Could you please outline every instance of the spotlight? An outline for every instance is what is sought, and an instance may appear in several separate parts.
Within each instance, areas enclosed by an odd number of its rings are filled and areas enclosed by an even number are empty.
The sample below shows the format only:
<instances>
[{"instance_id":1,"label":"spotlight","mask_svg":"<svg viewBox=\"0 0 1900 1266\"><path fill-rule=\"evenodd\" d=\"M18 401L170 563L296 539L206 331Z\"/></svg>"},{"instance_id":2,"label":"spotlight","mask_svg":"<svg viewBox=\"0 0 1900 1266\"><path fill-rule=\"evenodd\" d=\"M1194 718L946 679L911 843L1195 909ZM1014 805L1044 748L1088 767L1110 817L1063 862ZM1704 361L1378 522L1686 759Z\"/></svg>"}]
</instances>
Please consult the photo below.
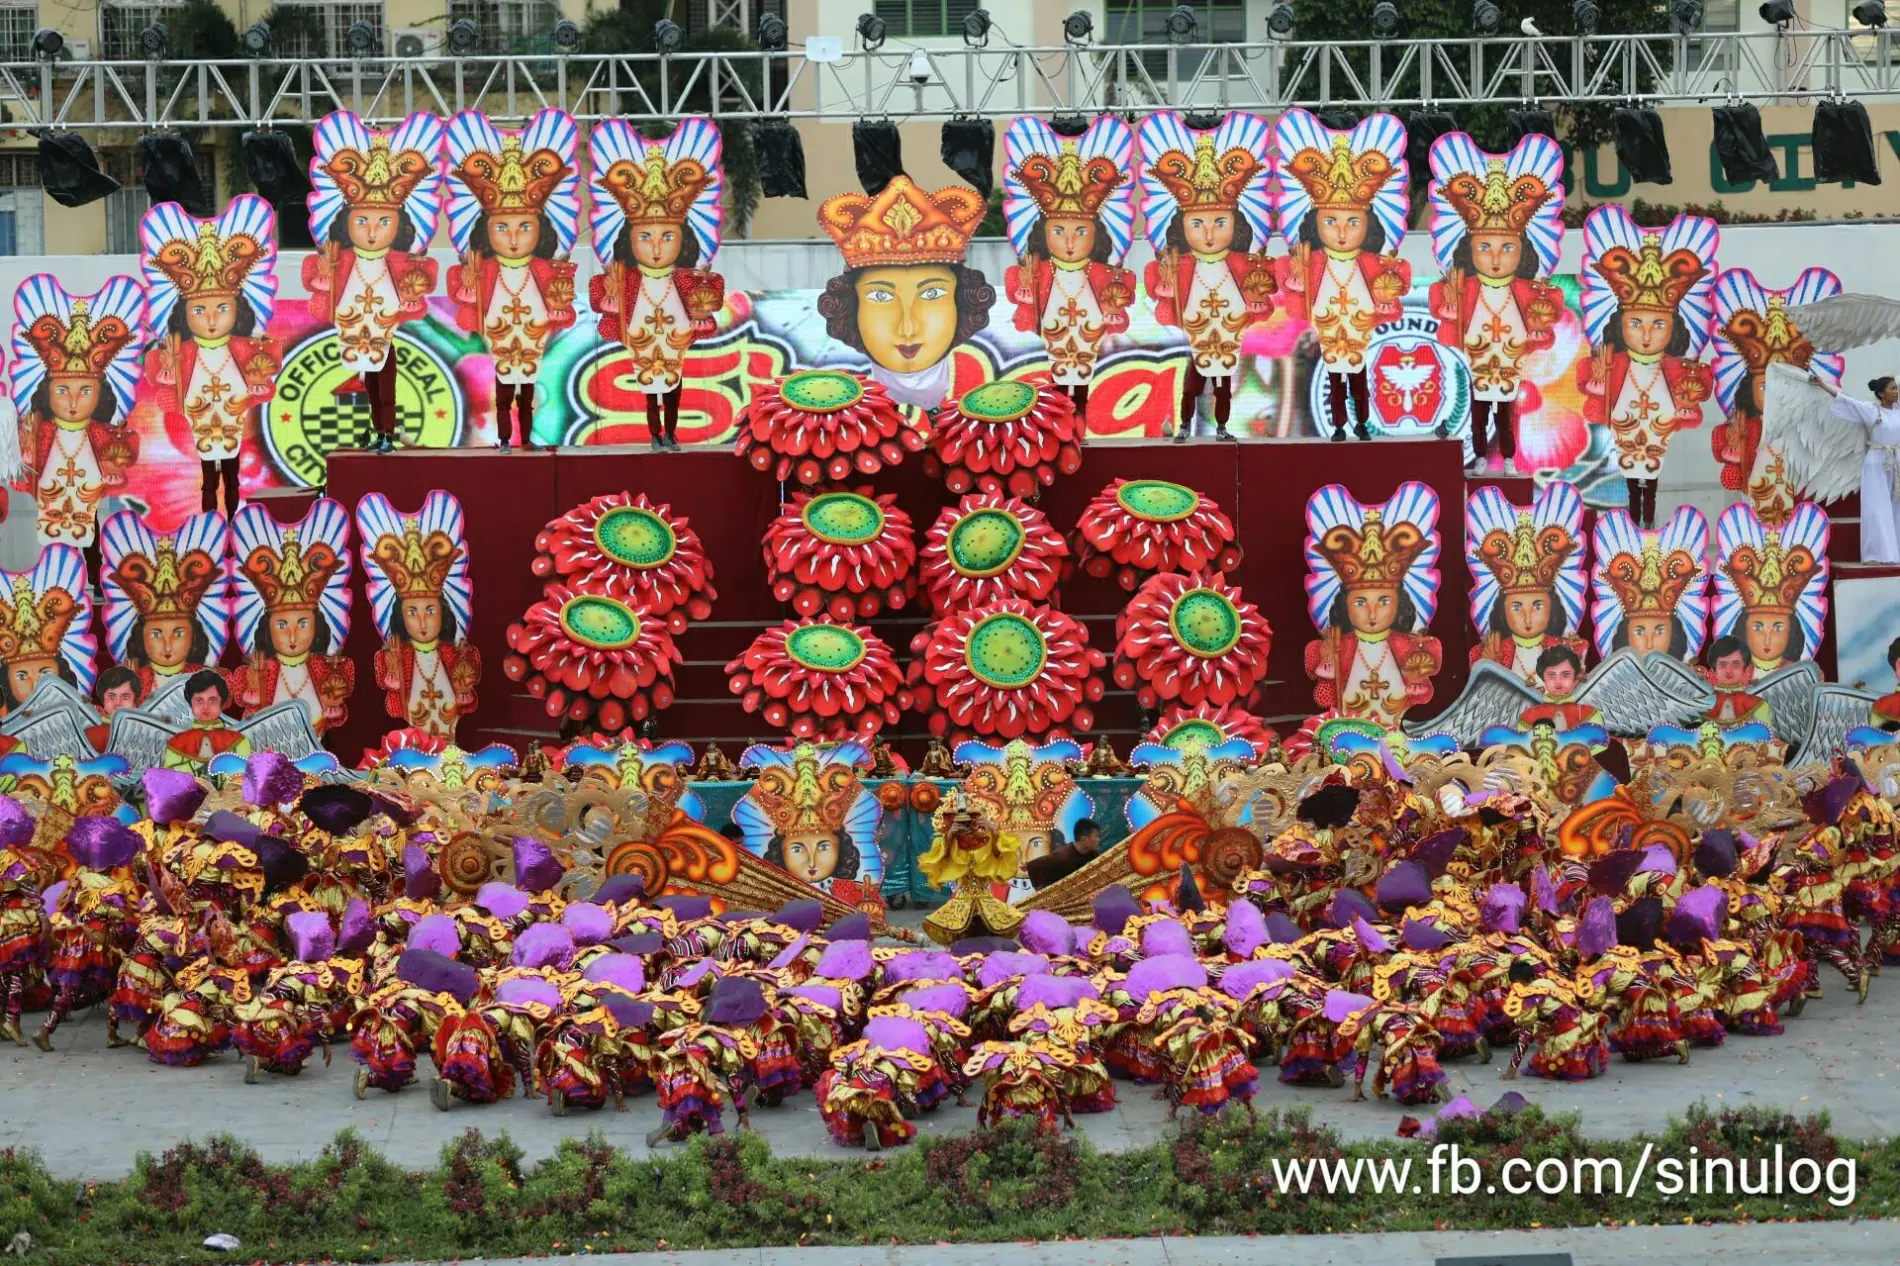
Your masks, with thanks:
<instances>
[{"instance_id":1,"label":"spotlight","mask_svg":"<svg viewBox=\"0 0 1900 1266\"><path fill-rule=\"evenodd\" d=\"M58 57L65 49L64 36L54 29L42 27L35 31L32 41L32 47L37 56L44 59L52 59Z\"/></svg>"},{"instance_id":2,"label":"spotlight","mask_svg":"<svg viewBox=\"0 0 1900 1266\"><path fill-rule=\"evenodd\" d=\"M1884 0L1862 0L1852 8L1852 17L1854 21L1871 28L1881 28L1887 26L1887 16Z\"/></svg>"},{"instance_id":3,"label":"spotlight","mask_svg":"<svg viewBox=\"0 0 1900 1266\"><path fill-rule=\"evenodd\" d=\"M1322 126L1336 132L1348 132L1355 128L1362 120L1362 116L1357 112L1347 108L1334 107L1315 110L1313 115ZM1220 119L1218 115L1211 126L1218 126Z\"/></svg>"},{"instance_id":4,"label":"spotlight","mask_svg":"<svg viewBox=\"0 0 1900 1266\"><path fill-rule=\"evenodd\" d=\"M466 18L455 20L450 26L447 35L447 46L452 56L461 57L475 52L480 42L479 29L474 21Z\"/></svg>"},{"instance_id":5,"label":"spotlight","mask_svg":"<svg viewBox=\"0 0 1900 1266\"><path fill-rule=\"evenodd\" d=\"M787 50L789 41L788 25L782 16L768 12L761 14L757 24L757 41L761 51L772 52L783 52Z\"/></svg>"},{"instance_id":6,"label":"spotlight","mask_svg":"<svg viewBox=\"0 0 1900 1266\"><path fill-rule=\"evenodd\" d=\"M569 19L564 18L555 22L551 35L553 45L558 52L570 54L579 50L582 43L582 30L578 24Z\"/></svg>"},{"instance_id":7,"label":"spotlight","mask_svg":"<svg viewBox=\"0 0 1900 1266\"><path fill-rule=\"evenodd\" d=\"M1398 35L1401 23L1400 9L1392 0L1381 0L1373 6L1370 17L1370 23L1373 35L1380 40L1391 40Z\"/></svg>"},{"instance_id":8,"label":"spotlight","mask_svg":"<svg viewBox=\"0 0 1900 1266\"><path fill-rule=\"evenodd\" d=\"M1270 12L1267 21L1269 35L1274 38L1283 39L1290 39L1295 31L1296 17L1293 5L1287 0L1279 0Z\"/></svg>"},{"instance_id":9,"label":"spotlight","mask_svg":"<svg viewBox=\"0 0 1900 1266\"><path fill-rule=\"evenodd\" d=\"M904 171L900 136L896 123L886 120L861 120L853 124L854 157L857 174L864 192L874 198L881 193L893 178Z\"/></svg>"},{"instance_id":10,"label":"spotlight","mask_svg":"<svg viewBox=\"0 0 1900 1266\"><path fill-rule=\"evenodd\" d=\"M757 156L761 195L768 198L806 198L805 165L801 135L789 122L783 119L763 119L754 124L754 145Z\"/></svg>"},{"instance_id":11,"label":"spotlight","mask_svg":"<svg viewBox=\"0 0 1900 1266\"><path fill-rule=\"evenodd\" d=\"M1093 17L1087 10L1076 10L1065 18L1063 24L1063 33L1066 42L1073 46L1086 45L1091 41L1093 33Z\"/></svg>"},{"instance_id":12,"label":"spotlight","mask_svg":"<svg viewBox=\"0 0 1900 1266\"><path fill-rule=\"evenodd\" d=\"M682 28L670 19L662 18L655 22L653 29L654 44L657 52L662 56L671 56L677 54L683 45L684 33Z\"/></svg>"},{"instance_id":13,"label":"spotlight","mask_svg":"<svg viewBox=\"0 0 1900 1266\"><path fill-rule=\"evenodd\" d=\"M244 53L252 57L262 57L270 52L273 42L273 33L267 22L260 21L245 29L241 36L241 46Z\"/></svg>"},{"instance_id":14,"label":"spotlight","mask_svg":"<svg viewBox=\"0 0 1900 1266\"><path fill-rule=\"evenodd\" d=\"M1513 147L1527 135L1541 135L1557 139L1556 121L1552 112L1538 107L1527 107L1506 111L1506 147Z\"/></svg>"},{"instance_id":15,"label":"spotlight","mask_svg":"<svg viewBox=\"0 0 1900 1266\"><path fill-rule=\"evenodd\" d=\"M866 51L875 51L885 43L887 31L885 20L873 13L860 14L856 26L856 31Z\"/></svg>"},{"instance_id":16,"label":"spotlight","mask_svg":"<svg viewBox=\"0 0 1900 1266\"><path fill-rule=\"evenodd\" d=\"M1846 183L1879 185L1881 181L1870 120L1864 104L1858 101L1823 101L1816 106L1812 129L1812 145L1816 180L1821 183Z\"/></svg>"},{"instance_id":17,"label":"spotlight","mask_svg":"<svg viewBox=\"0 0 1900 1266\"><path fill-rule=\"evenodd\" d=\"M1613 144L1618 159L1633 182L1669 185L1673 181L1668 150L1661 117L1656 109L1648 107L1618 107L1613 114Z\"/></svg>"},{"instance_id":18,"label":"spotlight","mask_svg":"<svg viewBox=\"0 0 1900 1266\"><path fill-rule=\"evenodd\" d=\"M1187 4L1179 4L1169 13L1165 21L1165 31L1170 42L1181 44L1190 43L1196 38L1198 31L1198 19L1193 8Z\"/></svg>"},{"instance_id":19,"label":"spotlight","mask_svg":"<svg viewBox=\"0 0 1900 1266\"><path fill-rule=\"evenodd\" d=\"M1471 12L1471 22L1474 32L1481 36L1493 36L1497 34L1501 24L1501 12L1494 0L1474 0Z\"/></svg>"},{"instance_id":20,"label":"spotlight","mask_svg":"<svg viewBox=\"0 0 1900 1266\"><path fill-rule=\"evenodd\" d=\"M119 182L101 171L96 157L84 139L77 133L42 133L38 137L38 159L43 187L48 195L59 205L69 208L84 206L104 198L120 188Z\"/></svg>"},{"instance_id":21,"label":"spotlight","mask_svg":"<svg viewBox=\"0 0 1900 1266\"><path fill-rule=\"evenodd\" d=\"M977 8L963 18L961 26L962 37L966 45L973 48L986 47L992 25L992 19L987 9Z\"/></svg>"},{"instance_id":22,"label":"spotlight","mask_svg":"<svg viewBox=\"0 0 1900 1266\"><path fill-rule=\"evenodd\" d=\"M1725 180L1731 184L1744 184L1757 181L1774 181L1780 178L1778 164L1766 141L1759 111L1753 104L1743 103L1737 105L1716 107L1713 112L1715 146Z\"/></svg>"},{"instance_id":23,"label":"spotlight","mask_svg":"<svg viewBox=\"0 0 1900 1266\"><path fill-rule=\"evenodd\" d=\"M348 28L344 37L346 51L355 58L367 57L377 52L381 43L375 26L367 21L358 21Z\"/></svg>"},{"instance_id":24,"label":"spotlight","mask_svg":"<svg viewBox=\"0 0 1900 1266\"><path fill-rule=\"evenodd\" d=\"M149 59L163 59L167 46L167 30L163 23L156 22L141 30L139 37L140 49Z\"/></svg>"},{"instance_id":25,"label":"spotlight","mask_svg":"<svg viewBox=\"0 0 1900 1266\"><path fill-rule=\"evenodd\" d=\"M1596 34L1600 18L1600 7L1591 0L1573 0L1572 9L1573 22L1578 33L1586 36Z\"/></svg>"},{"instance_id":26,"label":"spotlight","mask_svg":"<svg viewBox=\"0 0 1900 1266\"><path fill-rule=\"evenodd\" d=\"M136 151L145 187L153 203L176 202L193 215L208 216L212 211L196 167L192 146L182 135L170 131L142 135L137 142Z\"/></svg>"},{"instance_id":27,"label":"spotlight","mask_svg":"<svg viewBox=\"0 0 1900 1266\"><path fill-rule=\"evenodd\" d=\"M1687 36L1697 34L1702 28L1704 14L1702 0L1669 0L1668 14L1672 30L1679 36Z\"/></svg>"},{"instance_id":28,"label":"spotlight","mask_svg":"<svg viewBox=\"0 0 1900 1266\"><path fill-rule=\"evenodd\" d=\"M1795 0L1766 0L1760 6L1758 11L1764 22L1783 29L1795 20L1796 12Z\"/></svg>"}]
</instances>

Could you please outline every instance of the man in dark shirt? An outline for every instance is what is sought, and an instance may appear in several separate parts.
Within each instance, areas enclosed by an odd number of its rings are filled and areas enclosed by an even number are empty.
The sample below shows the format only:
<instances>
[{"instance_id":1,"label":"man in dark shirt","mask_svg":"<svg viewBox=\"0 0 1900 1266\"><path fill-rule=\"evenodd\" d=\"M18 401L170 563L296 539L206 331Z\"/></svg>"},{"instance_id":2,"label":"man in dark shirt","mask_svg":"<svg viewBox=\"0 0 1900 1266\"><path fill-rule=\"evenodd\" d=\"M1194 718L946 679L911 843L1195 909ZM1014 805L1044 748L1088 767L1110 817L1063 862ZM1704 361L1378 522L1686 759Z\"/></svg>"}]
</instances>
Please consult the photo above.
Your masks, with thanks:
<instances>
[{"instance_id":1,"label":"man in dark shirt","mask_svg":"<svg viewBox=\"0 0 1900 1266\"><path fill-rule=\"evenodd\" d=\"M1100 833L1098 825L1091 819L1083 819L1075 824L1075 839L1073 843L1059 845L1043 856L1031 860L1025 864L1025 872L1033 887L1040 890L1079 870L1097 855L1100 845Z\"/></svg>"}]
</instances>

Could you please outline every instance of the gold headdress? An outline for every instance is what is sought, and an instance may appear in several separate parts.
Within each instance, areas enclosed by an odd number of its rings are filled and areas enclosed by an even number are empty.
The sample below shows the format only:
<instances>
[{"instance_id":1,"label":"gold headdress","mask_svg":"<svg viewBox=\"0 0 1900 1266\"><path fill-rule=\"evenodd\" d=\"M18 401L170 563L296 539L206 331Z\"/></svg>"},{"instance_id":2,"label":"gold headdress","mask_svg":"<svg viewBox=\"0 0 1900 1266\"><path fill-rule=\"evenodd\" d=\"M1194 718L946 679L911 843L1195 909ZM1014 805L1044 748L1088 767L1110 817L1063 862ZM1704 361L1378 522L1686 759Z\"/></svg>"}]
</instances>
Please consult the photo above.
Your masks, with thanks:
<instances>
[{"instance_id":1,"label":"gold headdress","mask_svg":"<svg viewBox=\"0 0 1900 1266\"><path fill-rule=\"evenodd\" d=\"M1128 177L1110 159L1100 155L1084 160L1080 157L1075 140L1063 140L1056 155L1032 154L1023 161L1016 174L1045 216L1094 217L1107 199Z\"/></svg>"},{"instance_id":2,"label":"gold headdress","mask_svg":"<svg viewBox=\"0 0 1900 1266\"><path fill-rule=\"evenodd\" d=\"M204 595L220 574L219 564L204 549L190 549L181 558L171 537L158 538L153 556L132 553L122 559L110 576L128 595L139 615L145 618L194 615Z\"/></svg>"},{"instance_id":3,"label":"gold headdress","mask_svg":"<svg viewBox=\"0 0 1900 1266\"><path fill-rule=\"evenodd\" d=\"M75 597L63 587L54 587L36 595L28 581L16 578L11 598L0 598L0 659L13 666L25 660L56 658L59 654L61 644L79 609Z\"/></svg>"},{"instance_id":4,"label":"gold headdress","mask_svg":"<svg viewBox=\"0 0 1900 1266\"><path fill-rule=\"evenodd\" d=\"M1053 829L1060 810L1076 785L1072 776L1060 762L1033 760L1030 745L1019 739L1006 744L1001 765L987 764L977 766L964 781L965 792L980 805L983 817L993 820L1004 835L1046 834Z\"/></svg>"},{"instance_id":5,"label":"gold headdress","mask_svg":"<svg viewBox=\"0 0 1900 1266\"><path fill-rule=\"evenodd\" d=\"M166 242L156 252L153 261L183 296L233 295L263 254L263 249L253 236L241 233L223 238L214 222L198 224L196 241L174 239Z\"/></svg>"},{"instance_id":6,"label":"gold headdress","mask_svg":"<svg viewBox=\"0 0 1900 1266\"><path fill-rule=\"evenodd\" d=\"M751 795L778 834L785 836L840 833L851 805L863 788L854 769L844 762L822 762L819 750L811 744L800 744L794 749L792 766L774 765L761 771Z\"/></svg>"},{"instance_id":7,"label":"gold headdress","mask_svg":"<svg viewBox=\"0 0 1900 1266\"><path fill-rule=\"evenodd\" d=\"M269 612L315 608L329 580L341 568L343 561L327 543L319 542L305 550L298 537L298 531L295 527L284 529L281 553L262 545L240 563L240 568L258 589Z\"/></svg>"},{"instance_id":8,"label":"gold headdress","mask_svg":"<svg viewBox=\"0 0 1900 1266\"><path fill-rule=\"evenodd\" d=\"M72 301L70 317L64 320L51 313L37 317L27 332L27 338L44 363L50 377L101 377L115 357L133 339L133 330L117 315L93 320L87 299Z\"/></svg>"},{"instance_id":9,"label":"gold headdress","mask_svg":"<svg viewBox=\"0 0 1900 1266\"><path fill-rule=\"evenodd\" d=\"M1672 615L1684 590L1697 574L1699 563L1686 551L1677 548L1665 555L1654 541L1644 541L1639 559L1626 552L1614 555L1603 568L1602 575L1613 590L1627 617Z\"/></svg>"},{"instance_id":10,"label":"gold headdress","mask_svg":"<svg viewBox=\"0 0 1900 1266\"><path fill-rule=\"evenodd\" d=\"M1801 368L1807 366L1816 351L1812 343L1801 331L1788 313L1786 295L1770 294L1764 312L1744 308L1733 313L1725 324L1723 332L1741 353L1750 370L1759 373L1770 363L1789 363Z\"/></svg>"},{"instance_id":11,"label":"gold headdress","mask_svg":"<svg viewBox=\"0 0 1900 1266\"><path fill-rule=\"evenodd\" d=\"M373 560L389 579L400 598L433 597L441 594L449 570L462 553L462 548L440 529L433 530L425 537L415 519L403 519L402 536L384 535L377 540L372 551Z\"/></svg>"},{"instance_id":12,"label":"gold headdress","mask_svg":"<svg viewBox=\"0 0 1900 1266\"><path fill-rule=\"evenodd\" d=\"M347 204L354 208L399 208L435 167L432 158L417 149L392 151L389 135L374 132L367 155L353 148L341 149L325 163L325 169L336 182Z\"/></svg>"},{"instance_id":13,"label":"gold headdress","mask_svg":"<svg viewBox=\"0 0 1900 1266\"><path fill-rule=\"evenodd\" d=\"M882 265L961 263L969 242L987 212L987 201L973 189L952 185L928 194L899 174L874 198L861 193L838 194L826 200L819 209L819 223L836 244L848 268Z\"/></svg>"},{"instance_id":14,"label":"gold headdress","mask_svg":"<svg viewBox=\"0 0 1900 1266\"><path fill-rule=\"evenodd\" d=\"M1553 524L1538 529L1529 511L1519 511L1512 530L1494 529L1482 538L1478 551L1479 558L1498 580L1504 593L1542 591L1551 590L1565 561L1578 545L1576 539L1561 526Z\"/></svg>"},{"instance_id":15,"label":"gold headdress","mask_svg":"<svg viewBox=\"0 0 1900 1266\"><path fill-rule=\"evenodd\" d=\"M1685 249L1678 249L1664 256L1658 234L1646 233L1642 238L1640 254L1619 245L1606 250L1592 266L1611 288L1625 311L1633 309L1674 312L1688 292L1710 270L1697 256Z\"/></svg>"},{"instance_id":16,"label":"gold headdress","mask_svg":"<svg viewBox=\"0 0 1900 1266\"><path fill-rule=\"evenodd\" d=\"M1768 529L1761 547L1744 545L1734 550L1720 565L1740 594L1744 610L1791 612L1806 585L1819 569L1820 563L1806 546L1784 549L1778 530Z\"/></svg>"},{"instance_id":17,"label":"gold headdress","mask_svg":"<svg viewBox=\"0 0 1900 1266\"><path fill-rule=\"evenodd\" d=\"M1194 154L1188 155L1179 150L1167 150L1157 157L1149 170L1162 183L1183 210L1208 209L1235 209L1247 184L1261 168L1261 160L1243 148L1233 147L1216 157L1212 134L1202 132L1196 136Z\"/></svg>"},{"instance_id":18,"label":"gold headdress","mask_svg":"<svg viewBox=\"0 0 1900 1266\"><path fill-rule=\"evenodd\" d=\"M612 164L601 178L605 188L620 205L631 222L683 224L692 206L711 181L712 175L700 161L688 157L669 164L662 143L648 143L643 160L621 159Z\"/></svg>"},{"instance_id":19,"label":"gold headdress","mask_svg":"<svg viewBox=\"0 0 1900 1266\"><path fill-rule=\"evenodd\" d=\"M1391 158L1375 148L1355 155L1348 135L1333 136L1329 153L1312 148L1301 149L1287 164L1287 172L1302 184L1317 208L1340 207L1368 208L1382 185L1397 172Z\"/></svg>"},{"instance_id":20,"label":"gold headdress","mask_svg":"<svg viewBox=\"0 0 1900 1266\"><path fill-rule=\"evenodd\" d=\"M1507 173L1505 159L1490 156L1483 175L1467 171L1457 173L1444 184L1444 196L1472 232L1506 232L1521 235L1538 210L1555 194L1537 175L1525 174L1513 180Z\"/></svg>"},{"instance_id":21,"label":"gold headdress","mask_svg":"<svg viewBox=\"0 0 1900 1266\"><path fill-rule=\"evenodd\" d=\"M571 170L554 150L543 148L530 153L523 153L520 135L504 136L500 154L477 150L465 158L456 173L476 197L484 214L511 213L539 213L554 190Z\"/></svg>"},{"instance_id":22,"label":"gold headdress","mask_svg":"<svg viewBox=\"0 0 1900 1266\"><path fill-rule=\"evenodd\" d=\"M1381 510L1366 511L1362 531L1343 524L1332 528L1320 539L1319 550L1336 572L1346 589L1395 587L1401 584L1411 565L1427 546L1427 538L1415 524L1403 521L1388 528L1383 524Z\"/></svg>"}]
</instances>

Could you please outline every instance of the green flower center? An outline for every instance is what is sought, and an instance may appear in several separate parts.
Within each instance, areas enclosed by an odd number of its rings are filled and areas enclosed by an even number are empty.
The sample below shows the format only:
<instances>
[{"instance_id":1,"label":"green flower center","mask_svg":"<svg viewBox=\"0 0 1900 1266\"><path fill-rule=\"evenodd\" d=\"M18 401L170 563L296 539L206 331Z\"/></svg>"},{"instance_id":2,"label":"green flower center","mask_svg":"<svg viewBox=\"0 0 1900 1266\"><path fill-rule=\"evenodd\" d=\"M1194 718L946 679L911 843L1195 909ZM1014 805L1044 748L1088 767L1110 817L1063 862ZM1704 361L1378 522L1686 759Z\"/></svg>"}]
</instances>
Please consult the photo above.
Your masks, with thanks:
<instances>
[{"instance_id":1,"label":"green flower center","mask_svg":"<svg viewBox=\"0 0 1900 1266\"><path fill-rule=\"evenodd\" d=\"M948 552L951 563L961 574L972 577L987 577L1001 573L1011 566L1021 554L1026 540L1026 531L1015 515L1001 509L984 508L964 516L955 523L948 536Z\"/></svg>"},{"instance_id":2,"label":"green flower center","mask_svg":"<svg viewBox=\"0 0 1900 1266\"><path fill-rule=\"evenodd\" d=\"M623 565L641 569L650 569L669 562L678 547L674 531L662 517L649 510L633 507L617 507L600 516L594 530L596 545L610 558Z\"/></svg>"},{"instance_id":3,"label":"green flower center","mask_svg":"<svg viewBox=\"0 0 1900 1266\"><path fill-rule=\"evenodd\" d=\"M786 651L794 661L811 670L823 672L845 672L855 667L866 655L865 641L850 629L828 624L814 624L798 627L786 639Z\"/></svg>"},{"instance_id":4,"label":"green flower center","mask_svg":"<svg viewBox=\"0 0 1900 1266\"><path fill-rule=\"evenodd\" d=\"M1209 589L1191 589L1176 600L1169 617L1171 628L1178 643L1193 654L1205 658L1219 657L1233 648L1241 636L1242 624L1238 611L1227 598Z\"/></svg>"},{"instance_id":5,"label":"green flower center","mask_svg":"<svg viewBox=\"0 0 1900 1266\"><path fill-rule=\"evenodd\" d=\"M1146 520L1161 522L1173 522L1187 519L1199 506L1199 495L1187 487L1171 482L1156 480L1132 480L1122 485L1116 492L1117 502L1131 514Z\"/></svg>"},{"instance_id":6,"label":"green flower center","mask_svg":"<svg viewBox=\"0 0 1900 1266\"><path fill-rule=\"evenodd\" d=\"M1026 415L1034 408L1037 398L1036 389L1030 384L1015 380L1002 380L981 385L964 394L959 401L959 409L964 415L984 422L999 423L1014 421Z\"/></svg>"},{"instance_id":7,"label":"green flower center","mask_svg":"<svg viewBox=\"0 0 1900 1266\"><path fill-rule=\"evenodd\" d=\"M831 492L808 499L800 513L806 528L820 539L830 544L853 545L865 544L877 538L885 528L884 512L875 500L855 493Z\"/></svg>"},{"instance_id":8,"label":"green flower center","mask_svg":"<svg viewBox=\"0 0 1900 1266\"><path fill-rule=\"evenodd\" d=\"M567 634L581 644L600 650L623 650L638 640L641 629L640 617L627 605L611 598L597 595L581 595L568 600L561 609L560 622Z\"/></svg>"},{"instance_id":9,"label":"green flower center","mask_svg":"<svg viewBox=\"0 0 1900 1266\"><path fill-rule=\"evenodd\" d=\"M966 662L972 673L986 684L999 689L1021 688L1037 678L1042 672L1047 660L1047 648L1042 635L1033 622L1019 615L1005 613L987 617L978 622L969 636L966 652Z\"/></svg>"},{"instance_id":10,"label":"green flower center","mask_svg":"<svg viewBox=\"0 0 1900 1266\"><path fill-rule=\"evenodd\" d=\"M802 412L817 414L838 412L858 403L866 395L862 383L851 374L835 370L808 370L794 373L783 379L779 387L780 396L788 405Z\"/></svg>"},{"instance_id":11,"label":"green flower center","mask_svg":"<svg viewBox=\"0 0 1900 1266\"><path fill-rule=\"evenodd\" d=\"M1162 738L1162 745L1178 750L1183 750L1196 746L1206 749L1218 746L1226 737L1217 725L1199 718L1183 722L1170 729Z\"/></svg>"}]
</instances>

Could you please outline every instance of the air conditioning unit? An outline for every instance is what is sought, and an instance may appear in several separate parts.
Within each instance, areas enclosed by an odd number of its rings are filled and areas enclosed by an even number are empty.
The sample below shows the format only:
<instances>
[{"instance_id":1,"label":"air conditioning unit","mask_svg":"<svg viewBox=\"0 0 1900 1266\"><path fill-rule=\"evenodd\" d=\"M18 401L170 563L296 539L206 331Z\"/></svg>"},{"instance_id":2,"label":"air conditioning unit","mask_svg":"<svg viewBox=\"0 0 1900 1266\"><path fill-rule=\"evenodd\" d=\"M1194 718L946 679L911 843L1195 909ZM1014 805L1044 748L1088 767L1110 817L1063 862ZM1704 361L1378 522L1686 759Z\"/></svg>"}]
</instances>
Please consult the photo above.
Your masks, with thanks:
<instances>
[{"instance_id":1,"label":"air conditioning unit","mask_svg":"<svg viewBox=\"0 0 1900 1266\"><path fill-rule=\"evenodd\" d=\"M68 38L65 43L58 60L67 61L87 62L93 60L92 41L87 38Z\"/></svg>"},{"instance_id":2,"label":"air conditioning unit","mask_svg":"<svg viewBox=\"0 0 1900 1266\"><path fill-rule=\"evenodd\" d=\"M397 28L394 32L394 55L400 59L440 58L445 40L445 30L437 28Z\"/></svg>"}]
</instances>

